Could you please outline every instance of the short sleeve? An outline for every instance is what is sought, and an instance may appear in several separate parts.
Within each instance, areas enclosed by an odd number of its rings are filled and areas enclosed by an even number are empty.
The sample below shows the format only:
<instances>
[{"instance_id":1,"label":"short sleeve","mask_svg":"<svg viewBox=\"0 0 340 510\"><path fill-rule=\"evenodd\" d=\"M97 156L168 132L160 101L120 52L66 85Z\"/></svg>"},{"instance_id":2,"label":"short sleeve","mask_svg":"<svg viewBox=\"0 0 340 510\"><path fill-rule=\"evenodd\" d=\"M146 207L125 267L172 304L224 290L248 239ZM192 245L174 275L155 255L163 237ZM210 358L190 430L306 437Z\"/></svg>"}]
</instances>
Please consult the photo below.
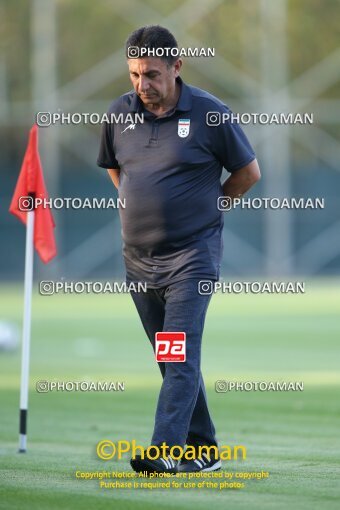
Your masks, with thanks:
<instances>
[{"instance_id":1,"label":"short sleeve","mask_svg":"<svg viewBox=\"0 0 340 510\"><path fill-rule=\"evenodd\" d=\"M119 169L120 167L117 160L116 160L114 151L113 142L112 129L112 125L106 122L102 126L100 146L98 157L97 160L97 165L104 168L109 169L115 169L113 168Z\"/></svg>"},{"instance_id":2,"label":"short sleeve","mask_svg":"<svg viewBox=\"0 0 340 510\"><path fill-rule=\"evenodd\" d=\"M255 153L240 125L236 121L232 121L229 119L216 126L211 127L213 138L213 152L226 170L230 172L233 172L245 166L255 159ZM227 113L231 116L232 112L226 106L221 108L221 117Z\"/></svg>"}]
</instances>

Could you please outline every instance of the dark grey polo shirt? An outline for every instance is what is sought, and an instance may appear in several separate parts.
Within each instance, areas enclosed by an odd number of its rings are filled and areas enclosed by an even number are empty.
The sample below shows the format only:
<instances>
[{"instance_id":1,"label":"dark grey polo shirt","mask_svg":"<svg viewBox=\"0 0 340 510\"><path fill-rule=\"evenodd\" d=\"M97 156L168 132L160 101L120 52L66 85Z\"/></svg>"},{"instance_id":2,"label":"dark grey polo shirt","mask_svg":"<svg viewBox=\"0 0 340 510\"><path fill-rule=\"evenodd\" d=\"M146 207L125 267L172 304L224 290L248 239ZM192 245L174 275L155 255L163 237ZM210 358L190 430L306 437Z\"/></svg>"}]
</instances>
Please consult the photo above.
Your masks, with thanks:
<instances>
[{"instance_id":1,"label":"dark grey polo shirt","mask_svg":"<svg viewBox=\"0 0 340 510\"><path fill-rule=\"evenodd\" d=\"M121 124L103 124L100 150L97 163L101 168L120 168L119 197L126 201L126 209L119 209L122 228L123 250L128 282L146 281L149 288L158 288L187 278L218 279L222 252L223 213L217 209L217 198L223 194L220 180L223 166L231 173L250 163L256 156L239 124L227 122L213 127L206 125L206 112L230 113L229 109L217 98L202 90L185 84L182 80L177 79L181 86L181 93L176 107L160 118L144 109L142 102L133 91L125 94L112 103L108 113L144 113L144 123L137 123L132 130Z\"/></svg>"}]
</instances>

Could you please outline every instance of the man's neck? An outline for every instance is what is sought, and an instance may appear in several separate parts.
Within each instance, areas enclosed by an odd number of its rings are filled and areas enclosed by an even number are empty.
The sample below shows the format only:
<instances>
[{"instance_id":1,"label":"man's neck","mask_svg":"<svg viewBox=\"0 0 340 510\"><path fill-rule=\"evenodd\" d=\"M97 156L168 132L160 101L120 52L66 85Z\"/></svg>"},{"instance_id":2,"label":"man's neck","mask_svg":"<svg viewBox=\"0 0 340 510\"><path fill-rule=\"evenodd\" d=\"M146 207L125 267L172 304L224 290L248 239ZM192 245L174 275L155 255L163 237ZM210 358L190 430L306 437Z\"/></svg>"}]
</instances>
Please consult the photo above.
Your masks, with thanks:
<instances>
[{"instance_id":1,"label":"man's neck","mask_svg":"<svg viewBox=\"0 0 340 510\"><path fill-rule=\"evenodd\" d=\"M176 80L175 86L175 90L173 95L166 103L162 104L152 104L144 105L144 108L152 113L157 116L161 116L171 110L177 105L181 90L181 86Z\"/></svg>"}]
</instances>

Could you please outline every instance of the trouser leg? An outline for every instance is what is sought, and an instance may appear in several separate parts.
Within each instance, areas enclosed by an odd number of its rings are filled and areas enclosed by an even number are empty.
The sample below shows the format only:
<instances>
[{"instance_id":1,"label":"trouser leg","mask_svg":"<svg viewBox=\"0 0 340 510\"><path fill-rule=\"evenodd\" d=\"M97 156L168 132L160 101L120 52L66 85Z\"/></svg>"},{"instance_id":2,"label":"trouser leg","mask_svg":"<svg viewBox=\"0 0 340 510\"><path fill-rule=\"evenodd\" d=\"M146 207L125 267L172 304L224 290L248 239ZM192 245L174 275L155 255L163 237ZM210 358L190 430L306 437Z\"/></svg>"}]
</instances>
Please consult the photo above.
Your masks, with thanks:
<instances>
[{"instance_id":1,"label":"trouser leg","mask_svg":"<svg viewBox=\"0 0 340 510\"><path fill-rule=\"evenodd\" d=\"M210 296L200 296L197 292L197 280L187 280L163 289L149 289L147 293L131 293L142 323L152 345L155 350L155 333L159 331L185 331L187 335L187 361L183 363L158 363L164 379L169 368L169 374L162 386L157 408L152 444L161 444L164 440L168 444L192 444L217 445L215 437L215 428L209 414L205 389L200 367L200 349L206 311L210 300ZM171 400L175 394L181 394L181 386L184 386L184 398L174 405L182 409L172 409ZM186 438L179 443L173 442L183 434L185 429L187 429ZM184 421L181 427L177 427L178 415L184 415ZM172 378L176 381L176 391L172 392ZM171 430L175 428L179 430L175 433ZM189 426L187 423L189 417Z\"/></svg>"},{"instance_id":2,"label":"trouser leg","mask_svg":"<svg viewBox=\"0 0 340 510\"><path fill-rule=\"evenodd\" d=\"M201 344L205 317L211 296L200 295L197 291L197 280L187 280L168 286L164 295L165 301L165 314L163 331L184 331L186 335L186 361L182 363L176 363L170 362L166 363L165 373L158 401L152 444L161 444L164 440L169 446L177 445L182 447L186 444L190 426L198 397L200 396L199 404L204 393L200 397L201 381L200 363L201 359ZM215 438L211 436L212 430L203 430L206 425L196 413L194 417L194 426L198 436L209 437L209 443L214 442Z\"/></svg>"},{"instance_id":3,"label":"trouser leg","mask_svg":"<svg viewBox=\"0 0 340 510\"><path fill-rule=\"evenodd\" d=\"M163 331L165 312L165 302L158 291L154 289L150 289L145 293L130 292L132 297L145 331L149 339L154 351L155 351L155 336L156 332ZM165 362L159 362L158 364L163 378L164 377L165 369Z\"/></svg>"},{"instance_id":4,"label":"trouser leg","mask_svg":"<svg viewBox=\"0 0 340 510\"><path fill-rule=\"evenodd\" d=\"M186 444L191 445L198 445L217 446L215 427L209 414L206 392L202 374L200 374L200 387L194 410L191 418Z\"/></svg>"}]
</instances>

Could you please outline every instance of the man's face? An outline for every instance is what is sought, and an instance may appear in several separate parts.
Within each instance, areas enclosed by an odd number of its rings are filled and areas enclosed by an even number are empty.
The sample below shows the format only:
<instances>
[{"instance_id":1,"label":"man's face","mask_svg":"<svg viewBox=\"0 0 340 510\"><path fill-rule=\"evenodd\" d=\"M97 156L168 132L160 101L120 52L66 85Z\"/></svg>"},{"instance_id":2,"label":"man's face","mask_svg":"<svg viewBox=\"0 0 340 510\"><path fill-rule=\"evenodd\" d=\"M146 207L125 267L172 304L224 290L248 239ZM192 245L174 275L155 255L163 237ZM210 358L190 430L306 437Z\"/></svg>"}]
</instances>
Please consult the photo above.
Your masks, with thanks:
<instances>
[{"instance_id":1,"label":"man's face","mask_svg":"<svg viewBox=\"0 0 340 510\"><path fill-rule=\"evenodd\" d=\"M176 77L178 76L181 63L180 59L176 61L173 65L169 66L165 60L155 57L146 57L148 58L132 59L127 60L129 68L130 78L135 91L145 105L151 104L156 105L162 105L174 94Z\"/></svg>"}]
</instances>

